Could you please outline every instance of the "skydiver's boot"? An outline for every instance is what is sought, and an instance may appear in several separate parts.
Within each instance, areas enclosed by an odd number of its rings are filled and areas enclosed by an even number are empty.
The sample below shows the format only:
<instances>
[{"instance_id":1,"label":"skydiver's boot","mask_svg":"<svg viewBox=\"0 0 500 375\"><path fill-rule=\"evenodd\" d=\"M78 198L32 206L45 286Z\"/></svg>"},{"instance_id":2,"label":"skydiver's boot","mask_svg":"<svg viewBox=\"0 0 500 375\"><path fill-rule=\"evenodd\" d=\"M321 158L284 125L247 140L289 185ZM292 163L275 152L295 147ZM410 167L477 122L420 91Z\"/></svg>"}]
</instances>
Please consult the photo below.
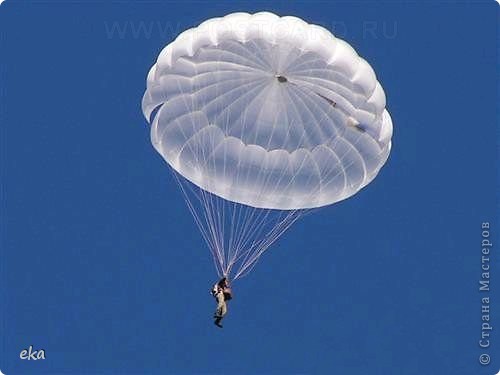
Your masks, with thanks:
<instances>
[{"instance_id":1,"label":"skydiver's boot","mask_svg":"<svg viewBox=\"0 0 500 375\"><path fill-rule=\"evenodd\" d=\"M217 317L214 322L214 324L220 328L224 328L223 327L220 322L221 322L222 318L221 317Z\"/></svg>"}]
</instances>

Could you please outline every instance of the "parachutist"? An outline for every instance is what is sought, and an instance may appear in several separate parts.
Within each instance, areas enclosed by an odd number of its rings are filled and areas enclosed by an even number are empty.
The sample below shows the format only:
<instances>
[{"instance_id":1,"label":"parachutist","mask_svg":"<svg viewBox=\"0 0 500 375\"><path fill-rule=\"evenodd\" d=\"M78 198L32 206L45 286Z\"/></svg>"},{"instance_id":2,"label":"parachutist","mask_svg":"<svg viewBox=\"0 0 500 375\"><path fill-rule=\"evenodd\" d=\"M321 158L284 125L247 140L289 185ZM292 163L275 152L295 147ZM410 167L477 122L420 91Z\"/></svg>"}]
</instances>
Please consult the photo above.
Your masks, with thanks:
<instances>
[{"instance_id":1,"label":"parachutist","mask_svg":"<svg viewBox=\"0 0 500 375\"><path fill-rule=\"evenodd\" d=\"M217 302L217 307L214 316L214 324L220 328L223 328L221 322L223 318L227 312L227 303L232 297L232 292L229 283L228 278L224 277L216 283L213 287L211 293L215 298Z\"/></svg>"}]
</instances>

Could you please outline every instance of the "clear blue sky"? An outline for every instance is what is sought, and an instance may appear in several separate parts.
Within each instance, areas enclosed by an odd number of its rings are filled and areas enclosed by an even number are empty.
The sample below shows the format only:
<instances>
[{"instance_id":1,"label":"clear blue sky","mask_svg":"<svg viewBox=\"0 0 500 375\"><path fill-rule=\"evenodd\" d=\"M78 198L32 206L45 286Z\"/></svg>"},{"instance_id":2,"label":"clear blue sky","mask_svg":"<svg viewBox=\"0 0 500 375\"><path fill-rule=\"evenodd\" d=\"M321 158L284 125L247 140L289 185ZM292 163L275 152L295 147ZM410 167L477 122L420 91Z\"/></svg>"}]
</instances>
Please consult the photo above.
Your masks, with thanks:
<instances>
[{"instance_id":1,"label":"clear blue sky","mask_svg":"<svg viewBox=\"0 0 500 375\"><path fill-rule=\"evenodd\" d=\"M28 2L8 0L0 6L1 127L1 190L0 369L6 374L250 374L491 375L500 369L500 290L498 198L498 7L495 2L479 3L305 2L271 1L233 2ZM214 303L207 290L215 277L212 261L164 161L151 147L147 126L140 109L146 74L160 50L180 32L207 19L236 11L254 12L262 10L301 17L308 22L321 24L347 40L373 66L386 92L395 128L391 158L374 182L353 198L310 215L298 222L261 260L251 275L238 282L223 331L213 326L211 319ZM490 366L480 366L481 305L478 280L481 276L481 222L490 221L496 247L493 254L491 305L494 330ZM46 351L46 361L20 361L19 352L30 345Z\"/></svg>"}]
</instances>

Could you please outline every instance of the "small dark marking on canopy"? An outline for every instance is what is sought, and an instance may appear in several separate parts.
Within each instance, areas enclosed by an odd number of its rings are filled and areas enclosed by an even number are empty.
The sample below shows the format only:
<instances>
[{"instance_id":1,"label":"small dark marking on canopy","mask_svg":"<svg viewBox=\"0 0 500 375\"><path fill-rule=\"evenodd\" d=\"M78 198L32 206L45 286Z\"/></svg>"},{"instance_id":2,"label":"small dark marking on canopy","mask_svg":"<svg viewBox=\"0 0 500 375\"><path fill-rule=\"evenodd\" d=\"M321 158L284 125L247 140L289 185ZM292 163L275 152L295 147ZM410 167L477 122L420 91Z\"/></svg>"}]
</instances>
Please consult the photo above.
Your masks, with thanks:
<instances>
[{"instance_id":1,"label":"small dark marking on canopy","mask_svg":"<svg viewBox=\"0 0 500 375\"><path fill-rule=\"evenodd\" d=\"M315 94L327 101L328 103L334 107L336 107L336 102L335 102L332 100L318 93Z\"/></svg>"},{"instance_id":2,"label":"small dark marking on canopy","mask_svg":"<svg viewBox=\"0 0 500 375\"><path fill-rule=\"evenodd\" d=\"M278 82L283 83L287 82L288 81L286 77L281 75L277 75L276 77L278 81Z\"/></svg>"},{"instance_id":3,"label":"small dark marking on canopy","mask_svg":"<svg viewBox=\"0 0 500 375\"><path fill-rule=\"evenodd\" d=\"M365 127L360 124L356 124L358 125L354 125L354 126L359 132L363 133L367 132L366 131Z\"/></svg>"}]
</instances>

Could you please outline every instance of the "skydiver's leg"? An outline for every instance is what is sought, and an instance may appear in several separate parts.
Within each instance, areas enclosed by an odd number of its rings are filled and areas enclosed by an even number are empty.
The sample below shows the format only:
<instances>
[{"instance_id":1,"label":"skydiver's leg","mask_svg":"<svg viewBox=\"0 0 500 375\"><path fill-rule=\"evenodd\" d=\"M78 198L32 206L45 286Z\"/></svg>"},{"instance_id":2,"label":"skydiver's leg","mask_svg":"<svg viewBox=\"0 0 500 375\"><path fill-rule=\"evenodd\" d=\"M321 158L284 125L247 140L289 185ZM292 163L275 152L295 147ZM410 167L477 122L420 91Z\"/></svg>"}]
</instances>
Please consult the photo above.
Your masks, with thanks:
<instances>
[{"instance_id":1,"label":"skydiver's leg","mask_svg":"<svg viewBox=\"0 0 500 375\"><path fill-rule=\"evenodd\" d=\"M222 328L222 326L220 323L224 315L226 314L227 310L226 304L224 300L224 296L222 292L217 294L217 299L218 305L214 316L215 320L214 322L218 327Z\"/></svg>"},{"instance_id":2,"label":"skydiver's leg","mask_svg":"<svg viewBox=\"0 0 500 375\"><path fill-rule=\"evenodd\" d=\"M225 312L224 312L226 309L225 305L224 296L222 292L220 293L218 293L216 297L217 297L217 301L218 303L216 311L216 316L222 318Z\"/></svg>"},{"instance_id":3,"label":"skydiver's leg","mask_svg":"<svg viewBox=\"0 0 500 375\"><path fill-rule=\"evenodd\" d=\"M226 315L227 311L227 305L225 301L224 300L221 307L220 316L223 317Z\"/></svg>"},{"instance_id":4,"label":"skydiver's leg","mask_svg":"<svg viewBox=\"0 0 500 375\"><path fill-rule=\"evenodd\" d=\"M221 316L221 309L219 305L218 304L214 313L214 318L217 318Z\"/></svg>"}]
</instances>

